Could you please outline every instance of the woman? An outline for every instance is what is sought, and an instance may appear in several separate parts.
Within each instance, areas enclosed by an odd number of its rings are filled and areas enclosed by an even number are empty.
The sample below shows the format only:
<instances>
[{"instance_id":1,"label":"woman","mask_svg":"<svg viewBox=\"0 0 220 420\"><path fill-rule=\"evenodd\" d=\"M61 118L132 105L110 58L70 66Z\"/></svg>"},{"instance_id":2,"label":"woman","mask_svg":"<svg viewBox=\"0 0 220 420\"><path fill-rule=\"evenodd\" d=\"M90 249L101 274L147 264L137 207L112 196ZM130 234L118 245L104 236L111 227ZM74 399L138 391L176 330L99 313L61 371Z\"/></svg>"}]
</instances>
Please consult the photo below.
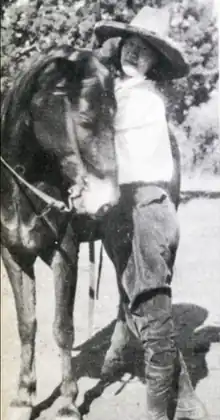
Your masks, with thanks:
<instances>
[{"instance_id":1,"label":"woman","mask_svg":"<svg viewBox=\"0 0 220 420\"><path fill-rule=\"evenodd\" d=\"M195 395L183 360L176 347L172 317L170 282L179 238L179 230L175 207L170 197L168 187L171 181L174 169L164 104L152 80L171 79L185 76L188 71L188 66L178 48L168 36L169 22L169 13L167 8L155 9L146 6L137 15L129 25L124 23L104 21L98 23L94 29L100 44L114 37L121 37L114 58L119 76L116 80L115 88L117 103L117 111L115 125L115 137L121 195L120 202L107 218L103 234L105 247L116 268L121 299L120 317L112 339L112 345L105 362L105 368L123 348L126 336L123 318L142 343L145 351L145 360L147 384L147 420L168 420L168 404L175 373L179 368L179 398L176 411L176 418L199 420L207 418L202 405Z\"/></svg>"}]
</instances>

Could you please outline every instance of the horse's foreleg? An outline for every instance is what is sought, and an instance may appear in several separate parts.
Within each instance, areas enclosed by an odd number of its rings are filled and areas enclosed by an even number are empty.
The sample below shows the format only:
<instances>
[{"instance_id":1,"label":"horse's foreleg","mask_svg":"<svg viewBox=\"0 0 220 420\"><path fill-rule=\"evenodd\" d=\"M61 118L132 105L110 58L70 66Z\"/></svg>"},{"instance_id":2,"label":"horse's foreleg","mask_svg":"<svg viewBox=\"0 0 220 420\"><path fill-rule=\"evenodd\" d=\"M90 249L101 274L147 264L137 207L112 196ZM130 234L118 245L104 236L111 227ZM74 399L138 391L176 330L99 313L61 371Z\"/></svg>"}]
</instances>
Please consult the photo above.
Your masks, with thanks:
<instances>
[{"instance_id":1,"label":"horse's foreleg","mask_svg":"<svg viewBox=\"0 0 220 420\"><path fill-rule=\"evenodd\" d=\"M62 369L62 379L61 388L62 406L57 415L56 420L68 418L75 419L80 419L79 413L75 405L75 401L78 393L78 389L76 380L72 365L71 354L73 346L74 337L73 314L73 310L77 279L77 269L78 251L79 247L78 243L73 243L70 238L67 232L61 245L62 253L58 250L55 255L52 262L52 266L54 274L55 286L55 317L53 329L56 342L60 350Z\"/></svg>"},{"instance_id":2,"label":"horse's foreleg","mask_svg":"<svg viewBox=\"0 0 220 420\"><path fill-rule=\"evenodd\" d=\"M102 375L107 377L112 375L117 370L122 366L123 362L123 351L128 343L130 338L130 332L128 327L123 305L122 298L121 298L119 303L119 307L116 322L112 336L110 346L105 356L104 362L102 368ZM116 229L116 234L112 227L115 226L115 220L120 220L117 213L117 209L116 207L112 213L112 218L108 217L107 223L103 225L104 234L103 235L103 242L106 252L108 256L111 260L115 268L116 274L118 280L118 284L120 284L119 280L121 276L120 271L117 264L118 258L122 253L124 256L124 248L121 249L120 242L117 237L117 226Z\"/></svg>"},{"instance_id":3,"label":"horse's foreleg","mask_svg":"<svg viewBox=\"0 0 220 420\"><path fill-rule=\"evenodd\" d=\"M18 326L21 344L21 358L20 375L17 395L16 399L12 402L8 419L30 420L33 402L33 397L35 396L36 388L35 355L35 345L36 323L35 306L36 302L35 281L33 267L33 260L32 264L22 261L20 266L7 248L2 248L2 257L12 288L14 296L17 314Z\"/></svg>"},{"instance_id":4,"label":"horse's foreleg","mask_svg":"<svg viewBox=\"0 0 220 420\"><path fill-rule=\"evenodd\" d=\"M130 334L125 317L123 306L121 302L120 303L117 318L114 330L111 339L111 343L105 357L102 369L102 376L110 376L115 370L120 368L123 363L123 352L130 339Z\"/></svg>"}]
</instances>

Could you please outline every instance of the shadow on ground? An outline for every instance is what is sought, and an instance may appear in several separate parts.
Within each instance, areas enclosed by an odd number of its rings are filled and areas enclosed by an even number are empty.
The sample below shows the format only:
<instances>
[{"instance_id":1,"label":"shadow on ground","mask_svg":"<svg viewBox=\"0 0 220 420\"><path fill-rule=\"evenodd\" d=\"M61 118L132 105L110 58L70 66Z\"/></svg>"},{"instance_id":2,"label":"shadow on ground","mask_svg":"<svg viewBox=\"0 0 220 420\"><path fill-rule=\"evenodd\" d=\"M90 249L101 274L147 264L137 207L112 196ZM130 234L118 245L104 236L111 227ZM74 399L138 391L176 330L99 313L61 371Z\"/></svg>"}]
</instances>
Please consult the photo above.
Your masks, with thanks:
<instances>
[{"instance_id":1,"label":"shadow on ground","mask_svg":"<svg viewBox=\"0 0 220 420\"><path fill-rule=\"evenodd\" d=\"M88 391L84 397L84 401L79 409L82 415L88 413L92 402L101 395L107 386L121 379L125 373L130 373L129 378L137 377L144 383L144 366L143 351L137 341L132 338L128 347L124 353L124 365L112 375L111 379L105 380L100 380L100 373L105 354L110 344L110 340L115 323L114 321L89 340L76 349L81 351L79 355L73 358L73 365L75 366L77 379L83 377L87 377L99 379L97 385ZM208 311L202 307L192 304L173 304L173 314L176 327L177 339L177 343L183 354L188 367L194 388L199 381L209 375L205 358L209 350L212 343L220 342L220 327L206 326L202 326L208 315ZM41 412L51 406L59 396L59 387L57 387L51 395L44 401L35 407L33 413L32 420L37 419ZM118 393L127 385L122 380L122 386Z\"/></svg>"}]
</instances>

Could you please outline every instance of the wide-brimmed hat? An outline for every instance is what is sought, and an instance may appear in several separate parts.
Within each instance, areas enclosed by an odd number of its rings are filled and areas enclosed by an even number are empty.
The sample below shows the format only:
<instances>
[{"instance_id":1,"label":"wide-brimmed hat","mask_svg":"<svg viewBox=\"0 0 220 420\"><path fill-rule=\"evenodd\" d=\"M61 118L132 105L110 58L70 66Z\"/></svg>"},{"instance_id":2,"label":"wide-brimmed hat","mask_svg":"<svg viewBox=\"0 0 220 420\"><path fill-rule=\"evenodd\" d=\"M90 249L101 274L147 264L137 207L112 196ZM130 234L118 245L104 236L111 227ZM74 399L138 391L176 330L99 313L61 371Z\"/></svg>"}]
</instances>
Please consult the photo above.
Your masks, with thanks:
<instances>
[{"instance_id":1,"label":"wide-brimmed hat","mask_svg":"<svg viewBox=\"0 0 220 420\"><path fill-rule=\"evenodd\" d=\"M163 73L167 72L165 78L169 79L178 78L185 76L189 70L188 64L179 46L169 37L170 21L170 12L168 7L159 8L153 8L145 5L132 20L129 24L115 21L104 20L97 23L95 26L94 30L100 44L111 38L119 37L123 39L131 35L136 35L140 36L142 40L159 52L162 59L160 63L161 68L159 70Z\"/></svg>"}]
</instances>

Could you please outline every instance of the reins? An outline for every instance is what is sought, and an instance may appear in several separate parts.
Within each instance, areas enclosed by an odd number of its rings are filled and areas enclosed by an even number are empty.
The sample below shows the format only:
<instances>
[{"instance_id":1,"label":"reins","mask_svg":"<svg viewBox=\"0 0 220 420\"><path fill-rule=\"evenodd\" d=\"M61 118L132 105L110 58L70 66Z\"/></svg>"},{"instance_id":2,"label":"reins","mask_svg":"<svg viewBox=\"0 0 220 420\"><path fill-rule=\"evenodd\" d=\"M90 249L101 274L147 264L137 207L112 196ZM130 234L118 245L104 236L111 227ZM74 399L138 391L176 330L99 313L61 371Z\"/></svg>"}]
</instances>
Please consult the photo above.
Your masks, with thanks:
<instances>
[{"instance_id":1,"label":"reins","mask_svg":"<svg viewBox=\"0 0 220 420\"><path fill-rule=\"evenodd\" d=\"M53 208L57 210L62 213L69 213L72 209L68 208L64 202L60 200L58 200L46 193L42 191L38 188L34 186L27 181L12 168L5 160L2 156L0 156L0 160L3 165L9 172L12 176L14 178L26 187L36 196L47 205L48 210Z\"/></svg>"}]
</instances>

